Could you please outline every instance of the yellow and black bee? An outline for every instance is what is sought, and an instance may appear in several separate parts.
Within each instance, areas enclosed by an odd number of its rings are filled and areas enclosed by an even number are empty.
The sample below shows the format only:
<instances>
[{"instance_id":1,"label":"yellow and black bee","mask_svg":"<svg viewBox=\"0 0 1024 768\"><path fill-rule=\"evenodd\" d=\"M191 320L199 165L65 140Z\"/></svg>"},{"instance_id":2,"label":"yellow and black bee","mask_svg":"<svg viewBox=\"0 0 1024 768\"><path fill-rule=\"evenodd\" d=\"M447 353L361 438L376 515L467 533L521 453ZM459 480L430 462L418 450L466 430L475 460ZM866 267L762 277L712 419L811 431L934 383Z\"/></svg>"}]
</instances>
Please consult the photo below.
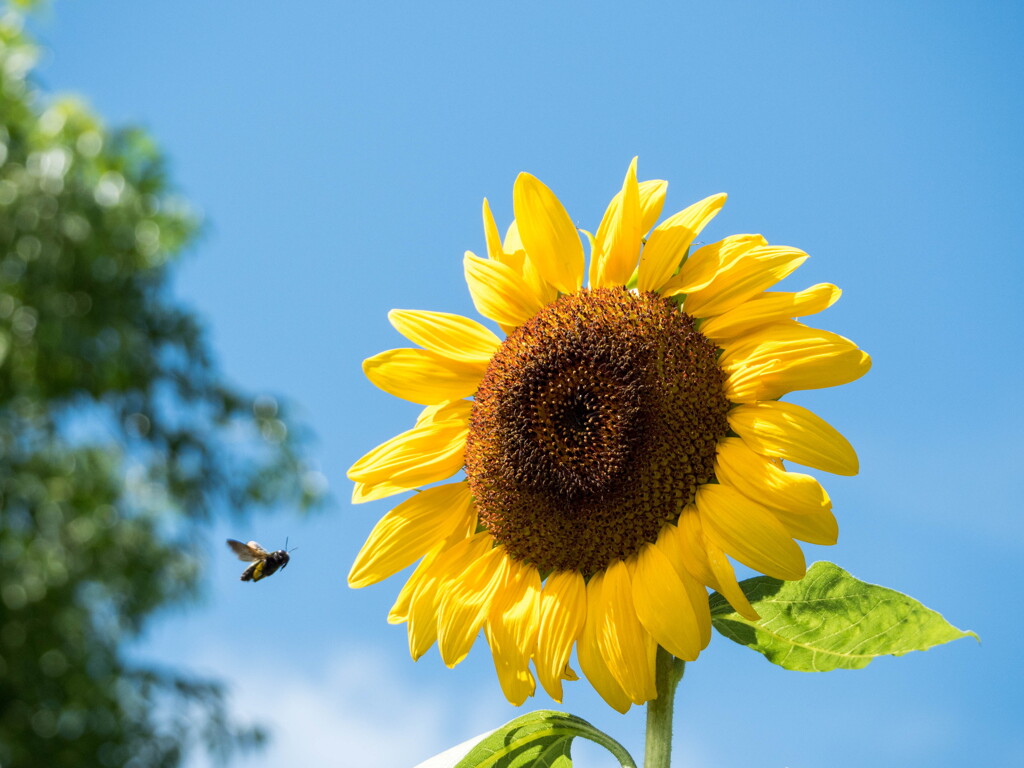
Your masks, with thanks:
<instances>
[{"instance_id":1,"label":"yellow and black bee","mask_svg":"<svg viewBox=\"0 0 1024 768\"><path fill-rule=\"evenodd\" d=\"M228 539L227 544L240 560L251 563L240 576L240 581L258 581L273 574L280 569L285 568L290 560L289 551L281 550L267 552L256 541L250 541L246 544L236 540Z\"/></svg>"}]
</instances>

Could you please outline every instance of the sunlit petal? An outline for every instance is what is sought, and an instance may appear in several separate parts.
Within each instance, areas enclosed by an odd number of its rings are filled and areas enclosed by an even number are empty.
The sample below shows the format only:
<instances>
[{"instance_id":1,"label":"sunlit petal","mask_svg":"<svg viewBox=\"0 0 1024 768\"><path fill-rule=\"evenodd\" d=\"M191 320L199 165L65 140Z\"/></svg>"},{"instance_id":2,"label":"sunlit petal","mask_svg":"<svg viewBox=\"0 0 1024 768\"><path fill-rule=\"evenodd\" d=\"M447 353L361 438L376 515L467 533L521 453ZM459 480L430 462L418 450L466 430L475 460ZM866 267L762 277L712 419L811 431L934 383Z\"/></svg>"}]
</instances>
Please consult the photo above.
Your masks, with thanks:
<instances>
[{"instance_id":1,"label":"sunlit petal","mask_svg":"<svg viewBox=\"0 0 1024 768\"><path fill-rule=\"evenodd\" d=\"M722 208L726 200L725 194L711 196L692 205L667 219L652 231L643 249L639 262L638 291L659 291L677 271L690 246L698 234Z\"/></svg>"},{"instance_id":2,"label":"sunlit petal","mask_svg":"<svg viewBox=\"0 0 1024 768\"><path fill-rule=\"evenodd\" d=\"M386 392L400 398L424 405L436 404L446 400L466 397L474 393L486 369L486 360L471 363L457 361L427 349L395 349L380 353L363 361L363 372L372 383Z\"/></svg>"},{"instance_id":3,"label":"sunlit petal","mask_svg":"<svg viewBox=\"0 0 1024 768\"><path fill-rule=\"evenodd\" d=\"M421 310L404 310L392 309L388 316L393 326L411 341L450 359L466 363L475 367L486 367L501 341L494 333L476 321L454 314Z\"/></svg>"},{"instance_id":4,"label":"sunlit petal","mask_svg":"<svg viewBox=\"0 0 1024 768\"><path fill-rule=\"evenodd\" d=\"M582 284L584 257L581 241L572 220L554 193L537 178L527 173L521 173L516 180L513 195L514 212L521 239L528 255L546 282L564 293L571 293L579 289Z\"/></svg>"},{"instance_id":5,"label":"sunlit petal","mask_svg":"<svg viewBox=\"0 0 1024 768\"><path fill-rule=\"evenodd\" d=\"M562 701L562 676L568 664L572 647L583 630L587 612L587 595L585 582L580 572L562 571L550 575L545 582L540 602L540 624L538 637L536 665L539 679L547 692L556 701Z\"/></svg>"},{"instance_id":6,"label":"sunlit petal","mask_svg":"<svg viewBox=\"0 0 1024 768\"><path fill-rule=\"evenodd\" d=\"M544 304L522 277L508 266L497 261L481 259L467 251L464 260L465 276L474 305L480 314L504 326L515 328L521 325L540 310Z\"/></svg>"},{"instance_id":7,"label":"sunlit petal","mask_svg":"<svg viewBox=\"0 0 1024 768\"><path fill-rule=\"evenodd\" d=\"M376 525L357 556L348 577L349 586L361 587L378 582L407 567L420 558L473 515L472 498L465 481L431 488L416 494L387 513Z\"/></svg>"},{"instance_id":8,"label":"sunlit petal","mask_svg":"<svg viewBox=\"0 0 1024 768\"><path fill-rule=\"evenodd\" d=\"M779 401L771 401L738 406L728 413L729 425L750 448L759 453L841 475L856 475L859 469L857 455L850 443L828 423L808 410L796 404Z\"/></svg>"},{"instance_id":9,"label":"sunlit petal","mask_svg":"<svg viewBox=\"0 0 1024 768\"><path fill-rule=\"evenodd\" d=\"M622 190L612 201L595 239L596 249L591 274L591 284L598 287L625 285L637 264L643 232L639 188L636 173L637 158L633 158L627 171Z\"/></svg>"}]
</instances>

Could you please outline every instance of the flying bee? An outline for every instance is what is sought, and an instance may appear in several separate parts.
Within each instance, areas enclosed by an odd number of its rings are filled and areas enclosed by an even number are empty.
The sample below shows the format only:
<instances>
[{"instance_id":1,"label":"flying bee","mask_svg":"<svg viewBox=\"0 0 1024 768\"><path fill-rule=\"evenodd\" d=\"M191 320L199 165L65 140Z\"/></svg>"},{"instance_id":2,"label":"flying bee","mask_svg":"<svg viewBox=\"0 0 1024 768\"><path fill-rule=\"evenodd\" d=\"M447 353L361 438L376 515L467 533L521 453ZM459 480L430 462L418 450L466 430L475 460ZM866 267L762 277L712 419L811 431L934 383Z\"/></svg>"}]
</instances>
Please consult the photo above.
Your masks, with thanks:
<instances>
[{"instance_id":1,"label":"flying bee","mask_svg":"<svg viewBox=\"0 0 1024 768\"><path fill-rule=\"evenodd\" d=\"M289 552L295 549L290 550L286 549L268 552L255 541L250 541L246 544L232 539L227 539L227 544L237 556L239 560L252 563L244 571L240 577L240 581L258 581L273 574L280 569L285 568L290 560ZM286 548L288 543L286 538Z\"/></svg>"}]
</instances>

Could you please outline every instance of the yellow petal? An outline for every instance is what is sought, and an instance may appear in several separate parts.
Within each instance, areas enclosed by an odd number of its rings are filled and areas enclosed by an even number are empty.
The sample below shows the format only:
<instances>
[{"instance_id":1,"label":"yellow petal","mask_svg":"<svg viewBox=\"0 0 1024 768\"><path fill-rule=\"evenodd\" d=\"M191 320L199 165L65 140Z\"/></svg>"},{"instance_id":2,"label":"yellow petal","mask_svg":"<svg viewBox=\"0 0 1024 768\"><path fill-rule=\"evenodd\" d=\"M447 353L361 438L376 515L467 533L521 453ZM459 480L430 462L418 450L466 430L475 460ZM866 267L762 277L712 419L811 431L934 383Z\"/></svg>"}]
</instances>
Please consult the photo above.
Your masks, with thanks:
<instances>
[{"instance_id":1,"label":"yellow petal","mask_svg":"<svg viewBox=\"0 0 1024 768\"><path fill-rule=\"evenodd\" d=\"M555 701L562 702L562 678L569 661L571 650L583 629L587 611L586 587L581 573L570 571L552 573L545 582L540 601L540 622L537 647L536 664L538 676L544 688Z\"/></svg>"},{"instance_id":2,"label":"yellow petal","mask_svg":"<svg viewBox=\"0 0 1024 768\"><path fill-rule=\"evenodd\" d=\"M650 231L659 217L663 207L668 185L666 180L648 180L638 183L639 201L641 216L641 235ZM614 195L599 226L597 237L585 230L581 230L589 241L591 255L589 280L590 286L597 286L599 282L598 268L601 262L597 257L598 251L596 243L607 239L607 234L622 203L622 189Z\"/></svg>"},{"instance_id":3,"label":"yellow petal","mask_svg":"<svg viewBox=\"0 0 1024 768\"><path fill-rule=\"evenodd\" d=\"M684 569L679 575L680 580L686 590L695 613L699 640L699 646L702 650L707 647L710 641L712 627L708 601L709 599L706 587ZM667 555L666 549L660 542L655 545Z\"/></svg>"},{"instance_id":4,"label":"yellow petal","mask_svg":"<svg viewBox=\"0 0 1024 768\"><path fill-rule=\"evenodd\" d=\"M520 253L525 255L525 251L516 221L514 219L507 229L503 244L503 248L506 254L516 253Z\"/></svg>"},{"instance_id":5,"label":"yellow petal","mask_svg":"<svg viewBox=\"0 0 1024 768\"><path fill-rule=\"evenodd\" d=\"M727 399L737 403L747 403L759 400L774 400L791 391L836 386L856 380L870 370L871 358L848 339L833 333L808 327L792 320L774 324L724 344L720 364L727 377L725 391Z\"/></svg>"},{"instance_id":6,"label":"yellow petal","mask_svg":"<svg viewBox=\"0 0 1024 768\"><path fill-rule=\"evenodd\" d=\"M690 595L670 561L662 551L653 544L648 544L638 552L636 569L632 581L632 595L637 617L656 642L678 658L688 661L696 659L702 647L701 642L700 624L695 606L690 603Z\"/></svg>"},{"instance_id":7,"label":"yellow petal","mask_svg":"<svg viewBox=\"0 0 1024 768\"><path fill-rule=\"evenodd\" d=\"M485 633L490 646L496 670L503 692L510 703L517 707L535 692L536 683L528 666L536 646L541 583L538 571L534 568L514 561L506 556L507 577L491 602L485 627Z\"/></svg>"},{"instance_id":8,"label":"yellow petal","mask_svg":"<svg viewBox=\"0 0 1024 768\"><path fill-rule=\"evenodd\" d=\"M500 234L493 215L490 208L488 200L484 198L482 206L482 215L488 258L498 261L504 262L504 253Z\"/></svg>"},{"instance_id":9,"label":"yellow petal","mask_svg":"<svg viewBox=\"0 0 1024 768\"><path fill-rule=\"evenodd\" d=\"M447 541L436 545L420 562L406 581L390 610L387 618L388 624L400 624L408 621L413 597L422 580L436 557L451 546L452 542Z\"/></svg>"},{"instance_id":10,"label":"yellow petal","mask_svg":"<svg viewBox=\"0 0 1024 768\"><path fill-rule=\"evenodd\" d=\"M758 616L738 585L734 572L724 553L705 537L699 511L693 503L685 507L679 518L676 535L669 538L665 534L671 532L672 526L665 526L658 541L668 553L674 538L685 555L689 572L698 571L697 579L716 590L743 616L756 620ZM710 613L707 617L708 625L703 641L705 646L710 638ZM707 607L706 594L703 603ZM693 568L692 564L697 564L697 569Z\"/></svg>"},{"instance_id":11,"label":"yellow petal","mask_svg":"<svg viewBox=\"0 0 1024 768\"><path fill-rule=\"evenodd\" d=\"M546 282L566 294L573 293L581 287L584 267L584 256L581 242L573 222L559 200L550 189L535 177L527 173L520 173L515 182L513 193L514 214L525 250Z\"/></svg>"},{"instance_id":12,"label":"yellow petal","mask_svg":"<svg viewBox=\"0 0 1024 768\"><path fill-rule=\"evenodd\" d=\"M751 621L757 621L760 617L743 592L736 579L734 569L723 551L709 540L705 539L706 550L709 564L714 572L717 583L716 589L728 602L737 613Z\"/></svg>"},{"instance_id":13,"label":"yellow petal","mask_svg":"<svg viewBox=\"0 0 1024 768\"><path fill-rule=\"evenodd\" d=\"M737 365L728 374L724 388L724 393L727 399L734 403L747 403L759 401L765 393L769 392L769 384L778 384L783 365L780 361L768 359L760 361L756 364Z\"/></svg>"},{"instance_id":14,"label":"yellow petal","mask_svg":"<svg viewBox=\"0 0 1024 768\"><path fill-rule=\"evenodd\" d=\"M465 540L473 538L476 527L476 518L474 514L469 519L465 528L455 530L441 542L437 544L427 553L414 570L397 597L388 615L387 620L389 624L399 624L409 620L412 600L420 584L433 565L434 561L443 553L460 544ZM436 627L435 620L432 625Z\"/></svg>"},{"instance_id":15,"label":"yellow petal","mask_svg":"<svg viewBox=\"0 0 1024 768\"><path fill-rule=\"evenodd\" d=\"M766 244L763 236L754 234L741 234L727 237L720 241L701 247L688 257L676 275L668 280L659 291L662 296L669 297L682 293L686 294L703 289L711 284L721 269L756 248Z\"/></svg>"},{"instance_id":16,"label":"yellow petal","mask_svg":"<svg viewBox=\"0 0 1024 768\"><path fill-rule=\"evenodd\" d=\"M480 314L506 327L517 328L543 308L544 304L520 275L508 266L497 261L480 259L467 250L464 259L465 276L474 305Z\"/></svg>"},{"instance_id":17,"label":"yellow petal","mask_svg":"<svg viewBox=\"0 0 1024 768\"><path fill-rule=\"evenodd\" d=\"M466 419L448 419L406 431L368 452L349 469L348 476L352 480L369 484L388 482L407 487L415 487L446 479L460 470L463 466L466 438L468 434L468 412Z\"/></svg>"},{"instance_id":18,"label":"yellow petal","mask_svg":"<svg viewBox=\"0 0 1024 768\"><path fill-rule=\"evenodd\" d=\"M668 182L664 180L646 180L638 184L641 213L641 233L644 234L650 231L660 216L662 211L667 191Z\"/></svg>"},{"instance_id":19,"label":"yellow petal","mask_svg":"<svg viewBox=\"0 0 1024 768\"><path fill-rule=\"evenodd\" d=\"M705 535L707 539L744 564L767 575L780 579L795 580L802 578L807 568L802 551L771 512L731 487L720 485L708 484L698 488L695 502L700 514Z\"/></svg>"},{"instance_id":20,"label":"yellow petal","mask_svg":"<svg viewBox=\"0 0 1024 768\"><path fill-rule=\"evenodd\" d=\"M504 244L500 246L504 251L500 260L520 275L533 293L542 304L547 304L555 300L558 294L557 289L545 282L536 265L528 256L522 244L517 225L514 219L507 231Z\"/></svg>"},{"instance_id":21,"label":"yellow petal","mask_svg":"<svg viewBox=\"0 0 1024 768\"><path fill-rule=\"evenodd\" d=\"M598 230L595 240L596 248L595 255L591 268L591 284L596 287L607 287L627 284L637 263L643 234L639 189L636 174L637 158L634 157L627 171L622 189L612 200Z\"/></svg>"},{"instance_id":22,"label":"yellow petal","mask_svg":"<svg viewBox=\"0 0 1024 768\"><path fill-rule=\"evenodd\" d=\"M778 282L798 268L809 256L799 249L777 246L760 246L749 251L743 258L734 260L720 269L714 280L704 288L688 293L684 305L684 310L693 317L704 318L723 313L736 307Z\"/></svg>"},{"instance_id":23,"label":"yellow petal","mask_svg":"<svg viewBox=\"0 0 1024 768\"><path fill-rule=\"evenodd\" d=\"M396 349L385 351L363 361L363 372L372 383L386 392L400 398L424 405L436 404L446 400L467 397L474 393L486 370L486 362L473 363L457 362L433 351L422 349Z\"/></svg>"},{"instance_id":24,"label":"yellow petal","mask_svg":"<svg viewBox=\"0 0 1024 768\"><path fill-rule=\"evenodd\" d=\"M467 566L460 575L453 574L440 585L441 598L437 613L438 629L438 646L443 662L451 669L467 656L485 619L492 599L503 576L501 569L506 559L503 548L494 546Z\"/></svg>"},{"instance_id":25,"label":"yellow petal","mask_svg":"<svg viewBox=\"0 0 1024 768\"><path fill-rule=\"evenodd\" d=\"M598 572L587 582L587 613L583 631L580 636L577 646L578 659L582 670L593 687L607 704L617 711L623 714L629 710L632 702L611 672L598 646L598 634L603 630L606 620L604 605L601 596L605 572Z\"/></svg>"},{"instance_id":26,"label":"yellow petal","mask_svg":"<svg viewBox=\"0 0 1024 768\"><path fill-rule=\"evenodd\" d=\"M859 470L857 455L850 443L828 423L805 408L789 402L771 401L737 406L728 412L729 425L753 451L758 453L841 475L855 475Z\"/></svg>"},{"instance_id":27,"label":"yellow petal","mask_svg":"<svg viewBox=\"0 0 1024 768\"><path fill-rule=\"evenodd\" d=\"M724 553L703 535L703 527L696 505L690 504L683 511L679 518L677 539L687 557L686 565L697 562L699 573L696 578L701 584L706 584L724 597L740 615L756 620L759 616L736 582L736 574ZM665 528L659 541L671 542L665 536ZM708 637L710 640L711 632L709 627Z\"/></svg>"},{"instance_id":28,"label":"yellow petal","mask_svg":"<svg viewBox=\"0 0 1024 768\"><path fill-rule=\"evenodd\" d=\"M354 504L358 504L381 499L411 490L414 488L397 485L387 481L373 484L362 483L358 482L354 483L351 501Z\"/></svg>"},{"instance_id":29,"label":"yellow petal","mask_svg":"<svg viewBox=\"0 0 1024 768\"><path fill-rule=\"evenodd\" d=\"M838 524L831 510L825 510L812 514L797 514L771 510L792 538L810 543L827 546L834 545L838 538Z\"/></svg>"},{"instance_id":30,"label":"yellow petal","mask_svg":"<svg viewBox=\"0 0 1024 768\"><path fill-rule=\"evenodd\" d=\"M472 400L457 399L426 406L417 418L415 426L422 427L452 419L468 420L474 404Z\"/></svg>"},{"instance_id":31,"label":"yellow petal","mask_svg":"<svg viewBox=\"0 0 1024 768\"><path fill-rule=\"evenodd\" d=\"M676 272L688 249L698 234L722 208L726 200L725 193L711 196L692 205L669 218L651 232L640 258L637 288L641 291L659 291Z\"/></svg>"},{"instance_id":32,"label":"yellow petal","mask_svg":"<svg viewBox=\"0 0 1024 768\"><path fill-rule=\"evenodd\" d=\"M438 613L445 586L450 580L459 576L476 560L490 549L493 539L489 534L482 533L456 542L448 549L441 549L423 569L417 580L415 590L410 600L407 615L410 652L413 659L418 660L438 638Z\"/></svg>"},{"instance_id":33,"label":"yellow petal","mask_svg":"<svg viewBox=\"0 0 1024 768\"><path fill-rule=\"evenodd\" d=\"M413 342L450 359L467 363L471 365L486 367L501 341L494 333L476 321L454 314L421 310L406 310L394 309L389 312L389 320L396 329Z\"/></svg>"},{"instance_id":34,"label":"yellow petal","mask_svg":"<svg viewBox=\"0 0 1024 768\"><path fill-rule=\"evenodd\" d=\"M829 511L832 505L828 495L817 480L812 476L800 473L789 472L771 460L752 450L742 439L729 437L719 441L715 463L715 474L721 483L733 487L752 500L770 509L795 514L815 514Z\"/></svg>"},{"instance_id":35,"label":"yellow petal","mask_svg":"<svg viewBox=\"0 0 1024 768\"><path fill-rule=\"evenodd\" d=\"M713 588L717 588L714 574L710 567L704 545L704 539L696 507L690 504L681 513L676 526L665 525L659 535L659 544L675 567L681 579L687 574L703 584Z\"/></svg>"},{"instance_id":36,"label":"yellow petal","mask_svg":"<svg viewBox=\"0 0 1024 768\"><path fill-rule=\"evenodd\" d=\"M601 593L604 620L597 633L598 647L610 671L625 692L635 704L642 704L657 696L654 673L650 651L651 639L637 617L633 601L631 581L627 565L624 561L616 560L606 569L604 583Z\"/></svg>"},{"instance_id":37,"label":"yellow petal","mask_svg":"<svg viewBox=\"0 0 1024 768\"><path fill-rule=\"evenodd\" d=\"M687 592L697 618L701 648L707 647L711 636L711 626L708 602L707 586L713 586L717 583L708 563L703 536L699 529L699 515L693 505L688 505L693 514L681 514L678 525L666 524L660 533L655 545L671 563L677 575ZM693 527L685 522L688 518L696 521L696 530L699 535L694 535Z\"/></svg>"},{"instance_id":38,"label":"yellow petal","mask_svg":"<svg viewBox=\"0 0 1024 768\"><path fill-rule=\"evenodd\" d=\"M522 269L523 279L542 303L546 305L554 301L558 296L558 290L547 283L538 268L537 262L527 254L524 254Z\"/></svg>"},{"instance_id":39,"label":"yellow petal","mask_svg":"<svg viewBox=\"0 0 1024 768\"><path fill-rule=\"evenodd\" d=\"M391 576L415 562L467 520L475 512L467 482L460 482L430 488L413 496L390 511L376 525L357 556L348 577L349 586L360 588L380 581Z\"/></svg>"},{"instance_id":40,"label":"yellow petal","mask_svg":"<svg viewBox=\"0 0 1024 768\"><path fill-rule=\"evenodd\" d=\"M759 327L787 319L809 315L822 311L836 302L843 292L834 285L823 283L799 292L765 292L724 313L707 319L699 328L702 334L715 341L729 339L754 330Z\"/></svg>"}]
</instances>

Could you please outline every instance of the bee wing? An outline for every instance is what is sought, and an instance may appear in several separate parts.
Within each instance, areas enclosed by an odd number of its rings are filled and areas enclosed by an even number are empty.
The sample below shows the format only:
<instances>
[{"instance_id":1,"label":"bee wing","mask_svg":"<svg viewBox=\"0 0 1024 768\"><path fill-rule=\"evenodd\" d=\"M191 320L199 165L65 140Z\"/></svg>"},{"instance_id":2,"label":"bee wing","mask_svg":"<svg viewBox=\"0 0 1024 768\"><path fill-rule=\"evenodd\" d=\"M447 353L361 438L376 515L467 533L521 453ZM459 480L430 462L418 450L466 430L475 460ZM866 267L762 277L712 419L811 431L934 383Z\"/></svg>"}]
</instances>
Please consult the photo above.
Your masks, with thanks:
<instances>
[{"instance_id":1,"label":"bee wing","mask_svg":"<svg viewBox=\"0 0 1024 768\"><path fill-rule=\"evenodd\" d=\"M268 554L257 542L251 541L246 544L236 540L228 539L227 544L241 561L247 562L251 562L265 559Z\"/></svg>"}]
</instances>

